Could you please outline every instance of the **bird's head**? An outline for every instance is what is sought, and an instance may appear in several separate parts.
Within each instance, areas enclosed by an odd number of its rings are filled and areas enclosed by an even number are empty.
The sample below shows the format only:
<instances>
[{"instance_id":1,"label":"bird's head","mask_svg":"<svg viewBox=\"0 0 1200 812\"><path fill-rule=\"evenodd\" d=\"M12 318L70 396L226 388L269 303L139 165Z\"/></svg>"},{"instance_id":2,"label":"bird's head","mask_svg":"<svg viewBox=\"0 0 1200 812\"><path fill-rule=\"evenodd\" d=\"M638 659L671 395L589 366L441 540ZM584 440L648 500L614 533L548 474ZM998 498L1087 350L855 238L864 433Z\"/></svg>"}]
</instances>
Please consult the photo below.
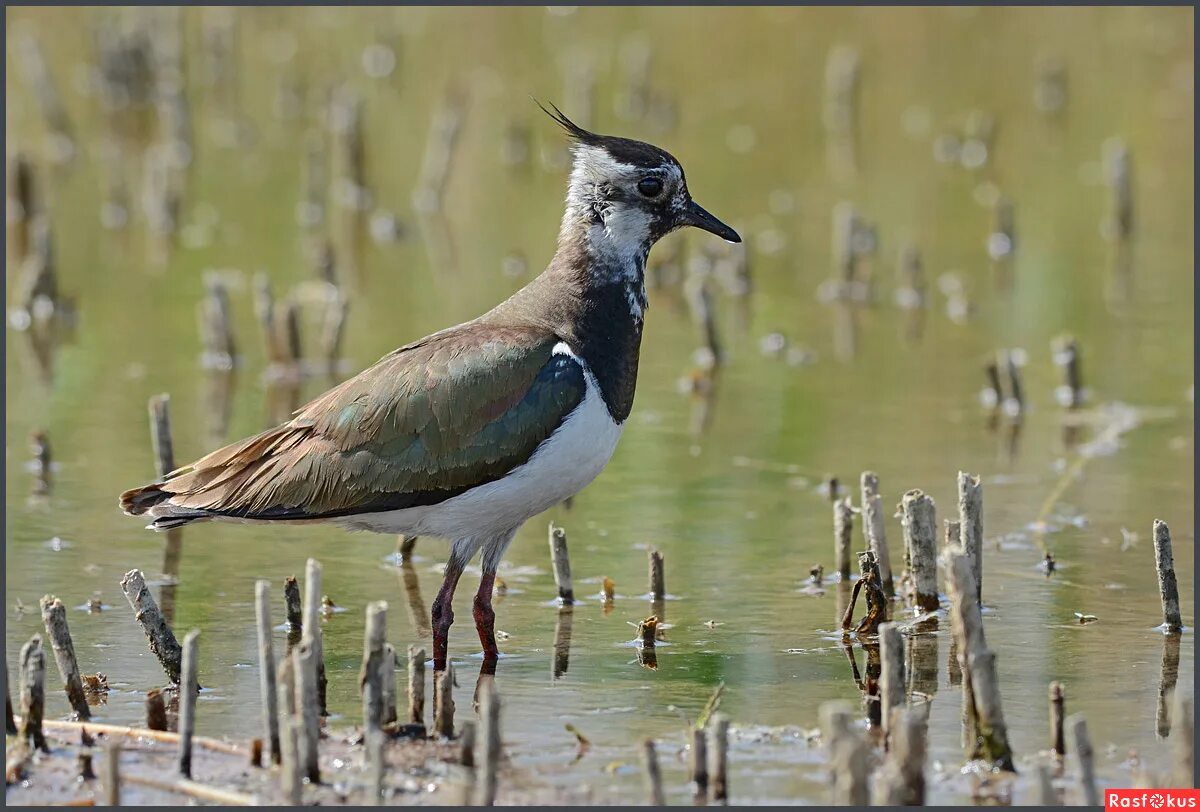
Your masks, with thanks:
<instances>
[{"instance_id":1,"label":"bird's head","mask_svg":"<svg viewBox=\"0 0 1200 812\"><path fill-rule=\"evenodd\" d=\"M657 240L678 229L688 226L700 228L733 243L742 241L738 233L702 208L691 198L683 170L677 159L663 149L641 141L593 133L572 122L552 104L553 112L541 108L572 137L574 161L569 183L562 235L578 232L578 228L601 230L603 238L619 253L646 253Z\"/></svg>"}]
</instances>

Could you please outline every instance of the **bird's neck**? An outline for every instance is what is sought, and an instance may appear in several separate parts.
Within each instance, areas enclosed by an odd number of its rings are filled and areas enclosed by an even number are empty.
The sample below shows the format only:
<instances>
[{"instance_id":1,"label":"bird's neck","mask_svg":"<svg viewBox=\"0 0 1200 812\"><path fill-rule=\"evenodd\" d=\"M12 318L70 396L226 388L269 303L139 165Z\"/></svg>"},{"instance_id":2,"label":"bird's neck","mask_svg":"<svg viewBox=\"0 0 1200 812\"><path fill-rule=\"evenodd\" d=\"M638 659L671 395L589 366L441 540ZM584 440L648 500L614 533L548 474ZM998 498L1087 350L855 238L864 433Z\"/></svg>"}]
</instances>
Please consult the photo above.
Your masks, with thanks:
<instances>
[{"instance_id":1,"label":"bird's neck","mask_svg":"<svg viewBox=\"0 0 1200 812\"><path fill-rule=\"evenodd\" d=\"M644 284L644 271L649 248L630 250L612 245L591 225L580 223L578 228L562 230L556 254L545 271L484 318L507 320L518 319L543 326L565 340L585 361L595 377L612 418L619 423L627 418L631 410L635 388L646 299Z\"/></svg>"}]
</instances>

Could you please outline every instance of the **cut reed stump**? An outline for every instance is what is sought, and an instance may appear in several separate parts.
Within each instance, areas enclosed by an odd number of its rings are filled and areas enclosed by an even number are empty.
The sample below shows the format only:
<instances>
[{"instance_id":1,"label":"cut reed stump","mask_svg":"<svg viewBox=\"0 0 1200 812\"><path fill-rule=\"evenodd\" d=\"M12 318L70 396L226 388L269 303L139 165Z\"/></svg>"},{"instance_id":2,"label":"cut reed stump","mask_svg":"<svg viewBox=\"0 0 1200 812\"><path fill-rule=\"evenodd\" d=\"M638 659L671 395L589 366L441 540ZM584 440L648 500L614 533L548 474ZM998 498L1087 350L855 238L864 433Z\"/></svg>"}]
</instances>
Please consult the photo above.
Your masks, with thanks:
<instances>
[{"instance_id":1,"label":"cut reed stump","mask_svg":"<svg viewBox=\"0 0 1200 812\"><path fill-rule=\"evenodd\" d=\"M103 792L106 805L116 807L121 805L120 753L122 749L121 742L115 740L107 743L103 779Z\"/></svg>"},{"instance_id":2,"label":"cut reed stump","mask_svg":"<svg viewBox=\"0 0 1200 812\"><path fill-rule=\"evenodd\" d=\"M454 720L455 704L453 699L454 671L452 664L448 663L446 669L440 673L434 672L434 734L448 740L454 737Z\"/></svg>"},{"instance_id":3,"label":"cut reed stump","mask_svg":"<svg viewBox=\"0 0 1200 812\"><path fill-rule=\"evenodd\" d=\"M40 601L41 613L47 636L51 643L58 669L63 681L68 700L76 716L81 720L89 720L90 712L84 691L73 644L69 629L64 605L57 597L46 595Z\"/></svg>"},{"instance_id":4,"label":"cut reed stump","mask_svg":"<svg viewBox=\"0 0 1200 812\"><path fill-rule=\"evenodd\" d=\"M265 580L257 580L255 586L257 634L259 653L260 687L263 716L264 730L272 763L279 764L281 760L281 746L278 715L278 704L276 690L276 668L273 650L272 629L269 602L270 583Z\"/></svg>"},{"instance_id":5,"label":"cut reed stump","mask_svg":"<svg viewBox=\"0 0 1200 812\"><path fill-rule=\"evenodd\" d=\"M408 648L408 723L424 726L425 688L425 650L411 645Z\"/></svg>"},{"instance_id":6,"label":"cut reed stump","mask_svg":"<svg viewBox=\"0 0 1200 812\"><path fill-rule=\"evenodd\" d=\"M147 692L144 703L146 720L145 724L147 729L157 731L168 731L168 721L166 705L162 691L158 689L152 689Z\"/></svg>"},{"instance_id":7,"label":"cut reed stump","mask_svg":"<svg viewBox=\"0 0 1200 812\"><path fill-rule=\"evenodd\" d=\"M501 736L500 723L501 701L493 681L489 680L482 684L480 703L480 727L479 742L480 752L476 761L478 765L476 778L474 804L480 806L490 806L494 805L498 784L497 777L501 752Z\"/></svg>"},{"instance_id":8,"label":"cut reed stump","mask_svg":"<svg viewBox=\"0 0 1200 812\"><path fill-rule=\"evenodd\" d=\"M707 735L707 750L710 796L713 803L725 805L728 798L728 779L727 774L728 752L728 738L729 720L727 716L721 713L713 713L705 728Z\"/></svg>"},{"instance_id":9,"label":"cut reed stump","mask_svg":"<svg viewBox=\"0 0 1200 812\"><path fill-rule=\"evenodd\" d=\"M969 558L975 580L977 602L982 603L983 541L983 493L981 479L977 476L960 471L957 478L959 519L962 548Z\"/></svg>"},{"instance_id":10,"label":"cut reed stump","mask_svg":"<svg viewBox=\"0 0 1200 812\"><path fill-rule=\"evenodd\" d=\"M1083 804L1087 806L1101 806L1102 802L1095 775L1094 754L1087 727L1086 721L1082 714L1075 714L1067 719L1067 726L1071 730L1073 739L1073 746L1078 764L1080 790Z\"/></svg>"},{"instance_id":11,"label":"cut reed stump","mask_svg":"<svg viewBox=\"0 0 1200 812\"><path fill-rule=\"evenodd\" d=\"M666 804L662 781L662 777L654 742L652 738L646 737L642 743L642 756L648 804L652 806L662 806Z\"/></svg>"},{"instance_id":12,"label":"cut reed stump","mask_svg":"<svg viewBox=\"0 0 1200 812\"><path fill-rule=\"evenodd\" d=\"M303 617L301 597L298 582L294 576L290 576L285 579L284 585L285 613L289 637L296 636L297 640L303 629Z\"/></svg>"},{"instance_id":13,"label":"cut reed stump","mask_svg":"<svg viewBox=\"0 0 1200 812\"><path fill-rule=\"evenodd\" d=\"M703 805L707 803L709 781L706 734L704 729L700 727L693 727L690 731L689 774L694 800L697 805Z\"/></svg>"},{"instance_id":14,"label":"cut reed stump","mask_svg":"<svg viewBox=\"0 0 1200 812\"><path fill-rule=\"evenodd\" d=\"M277 679L278 714L280 723L281 750L280 773L280 790L284 805L300 805L302 797L303 768L301 763L300 742L303 732L296 713L293 654L282 659L278 670Z\"/></svg>"},{"instance_id":15,"label":"cut reed stump","mask_svg":"<svg viewBox=\"0 0 1200 812\"><path fill-rule=\"evenodd\" d=\"M199 630L193 630L185 636L183 645L182 670L179 697L179 748L178 763L180 773L186 778L192 778L192 769L193 739L195 724L196 701L199 687L197 678Z\"/></svg>"},{"instance_id":16,"label":"cut reed stump","mask_svg":"<svg viewBox=\"0 0 1200 812\"><path fill-rule=\"evenodd\" d=\"M159 609L145 582L142 572L135 569L126 573L121 581L122 590L135 613L136 620L141 626L147 638L149 647L161 664L170 682L174 684L179 684L182 664L182 649Z\"/></svg>"},{"instance_id":17,"label":"cut reed stump","mask_svg":"<svg viewBox=\"0 0 1200 812\"><path fill-rule=\"evenodd\" d=\"M919 490L912 490L904 494L901 505L902 519L906 549L914 585L914 603L921 612L935 612L939 606L937 587L937 530L935 505L933 499Z\"/></svg>"},{"instance_id":18,"label":"cut reed stump","mask_svg":"<svg viewBox=\"0 0 1200 812\"><path fill-rule=\"evenodd\" d=\"M148 408L150 419L152 446L155 454L157 475L161 478L165 477L175 469L173 445L169 412L170 402L170 395L165 393L153 396L149 399Z\"/></svg>"},{"instance_id":19,"label":"cut reed stump","mask_svg":"<svg viewBox=\"0 0 1200 812\"><path fill-rule=\"evenodd\" d=\"M559 602L563 605L570 605L575 602L567 544L567 537L564 529L551 523L549 527L549 542L552 563Z\"/></svg>"},{"instance_id":20,"label":"cut reed stump","mask_svg":"<svg viewBox=\"0 0 1200 812\"><path fill-rule=\"evenodd\" d=\"M20 696L21 718L19 734L21 745L48 752L49 749L43 732L45 659L40 635L35 634L20 650Z\"/></svg>"},{"instance_id":21,"label":"cut reed stump","mask_svg":"<svg viewBox=\"0 0 1200 812\"><path fill-rule=\"evenodd\" d=\"M1049 687L1049 703L1051 734L1051 751L1060 759L1066 754L1064 732L1064 715L1065 693L1061 682L1053 681Z\"/></svg>"},{"instance_id":22,"label":"cut reed stump","mask_svg":"<svg viewBox=\"0 0 1200 812\"><path fill-rule=\"evenodd\" d=\"M319 751L320 721L317 680L317 653L312 640L307 637L292 651L295 686L295 707L300 726L299 737L299 752L302 773L310 783L320 783Z\"/></svg>"},{"instance_id":23,"label":"cut reed stump","mask_svg":"<svg viewBox=\"0 0 1200 812\"><path fill-rule=\"evenodd\" d=\"M321 590L322 566L317 560L309 558L306 562L303 614L303 638L308 641L313 652L317 694L316 698L320 716L327 716L326 690L327 686L323 654L323 637L319 621L321 609L323 603Z\"/></svg>"},{"instance_id":24,"label":"cut reed stump","mask_svg":"<svg viewBox=\"0 0 1200 812\"><path fill-rule=\"evenodd\" d=\"M896 707L890 726L888 753L875 781L875 804L882 806L924 806L926 784L924 772L927 749L927 706Z\"/></svg>"},{"instance_id":25,"label":"cut reed stump","mask_svg":"<svg viewBox=\"0 0 1200 812\"><path fill-rule=\"evenodd\" d=\"M360 689L362 694L364 731L368 739L382 730L384 706L383 688L384 670L384 648L386 640L386 621L387 603L383 601L369 603L366 609L366 618L363 660L359 679Z\"/></svg>"},{"instance_id":26,"label":"cut reed stump","mask_svg":"<svg viewBox=\"0 0 1200 812\"><path fill-rule=\"evenodd\" d=\"M833 514L835 569L843 581L848 581L851 573L851 557L853 522L853 511L849 497L833 501Z\"/></svg>"},{"instance_id":27,"label":"cut reed stump","mask_svg":"<svg viewBox=\"0 0 1200 812\"><path fill-rule=\"evenodd\" d=\"M396 649L391 643L385 643L383 647L383 661L381 665L383 710L382 722L383 726L394 725L398 720L396 697Z\"/></svg>"},{"instance_id":28,"label":"cut reed stump","mask_svg":"<svg viewBox=\"0 0 1200 812\"><path fill-rule=\"evenodd\" d=\"M977 601L970 561L961 550L949 550L946 557L951 603L951 615L964 677L964 692L969 680L971 691L970 707L977 724L977 745L981 756L1001 770L1015 772L1012 751L1009 744L1001 704L995 665L995 655L987 649L981 612Z\"/></svg>"},{"instance_id":29,"label":"cut reed stump","mask_svg":"<svg viewBox=\"0 0 1200 812\"><path fill-rule=\"evenodd\" d=\"M882 585L885 593L889 599L894 595L894 582L886 536L885 520L879 488L879 479L876 473L868 471L862 473L860 481L862 498L861 510L864 537L868 549L875 553L882 579Z\"/></svg>"},{"instance_id":30,"label":"cut reed stump","mask_svg":"<svg viewBox=\"0 0 1200 812\"><path fill-rule=\"evenodd\" d=\"M885 736L890 736L893 722L893 713L905 704L904 642L898 624L889 622L881 625L879 629L881 664L880 691L882 725Z\"/></svg>"},{"instance_id":31,"label":"cut reed stump","mask_svg":"<svg viewBox=\"0 0 1200 812\"><path fill-rule=\"evenodd\" d=\"M1155 560L1163 610L1164 622L1161 628L1167 633L1176 634L1182 632L1183 626L1180 611L1178 589L1174 566L1170 532L1166 522L1156 519L1153 525Z\"/></svg>"},{"instance_id":32,"label":"cut reed stump","mask_svg":"<svg viewBox=\"0 0 1200 812\"><path fill-rule=\"evenodd\" d=\"M663 601L666 597L664 567L664 557L658 550L651 548L648 552L649 597L651 601Z\"/></svg>"}]
</instances>

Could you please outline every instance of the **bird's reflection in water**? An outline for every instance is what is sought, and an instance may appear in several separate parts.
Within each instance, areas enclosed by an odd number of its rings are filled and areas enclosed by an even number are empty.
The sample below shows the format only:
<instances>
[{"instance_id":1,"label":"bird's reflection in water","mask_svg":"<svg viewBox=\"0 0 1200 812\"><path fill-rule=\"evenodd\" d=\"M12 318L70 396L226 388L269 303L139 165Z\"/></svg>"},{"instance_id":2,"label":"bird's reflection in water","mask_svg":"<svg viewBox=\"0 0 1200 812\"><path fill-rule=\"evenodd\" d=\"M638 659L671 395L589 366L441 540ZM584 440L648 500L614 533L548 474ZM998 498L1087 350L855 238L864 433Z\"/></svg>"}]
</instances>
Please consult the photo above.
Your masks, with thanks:
<instances>
[{"instance_id":1,"label":"bird's reflection in water","mask_svg":"<svg viewBox=\"0 0 1200 812\"><path fill-rule=\"evenodd\" d=\"M1170 707L1174 696L1178 675L1180 659L1180 634L1166 634L1164 637L1159 692L1156 715L1156 733L1159 738L1166 738L1171 734L1171 728Z\"/></svg>"},{"instance_id":2,"label":"bird's reflection in water","mask_svg":"<svg viewBox=\"0 0 1200 812\"><path fill-rule=\"evenodd\" d=\"M567 605L559 608L555 627L553 664L553 679L557 680L567 673L569 665L569 658L573 627L573 606Z\"/></svg>"}]
</instances>

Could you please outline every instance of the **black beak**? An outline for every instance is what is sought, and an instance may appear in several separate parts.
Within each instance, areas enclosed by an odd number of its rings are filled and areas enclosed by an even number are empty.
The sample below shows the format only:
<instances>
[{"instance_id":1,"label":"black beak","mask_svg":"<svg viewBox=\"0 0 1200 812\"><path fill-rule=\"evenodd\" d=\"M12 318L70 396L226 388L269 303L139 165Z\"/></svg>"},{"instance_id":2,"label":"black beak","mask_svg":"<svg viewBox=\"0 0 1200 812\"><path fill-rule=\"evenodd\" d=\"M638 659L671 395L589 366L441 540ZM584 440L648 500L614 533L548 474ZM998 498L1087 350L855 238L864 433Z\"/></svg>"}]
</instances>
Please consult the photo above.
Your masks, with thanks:
<instances>
[{"instance_id":1,"label":"black beak","mask_svg":"<svg viewBox=\"0 0 1200 812\"><path fill-rule=\"evenodd\" d=\"M693 201L689 200L679 220L682 225L693 226L709 232L731 243L741 243L741 238L736 231L719 220Z\"/></svg>"}]
</instances>

